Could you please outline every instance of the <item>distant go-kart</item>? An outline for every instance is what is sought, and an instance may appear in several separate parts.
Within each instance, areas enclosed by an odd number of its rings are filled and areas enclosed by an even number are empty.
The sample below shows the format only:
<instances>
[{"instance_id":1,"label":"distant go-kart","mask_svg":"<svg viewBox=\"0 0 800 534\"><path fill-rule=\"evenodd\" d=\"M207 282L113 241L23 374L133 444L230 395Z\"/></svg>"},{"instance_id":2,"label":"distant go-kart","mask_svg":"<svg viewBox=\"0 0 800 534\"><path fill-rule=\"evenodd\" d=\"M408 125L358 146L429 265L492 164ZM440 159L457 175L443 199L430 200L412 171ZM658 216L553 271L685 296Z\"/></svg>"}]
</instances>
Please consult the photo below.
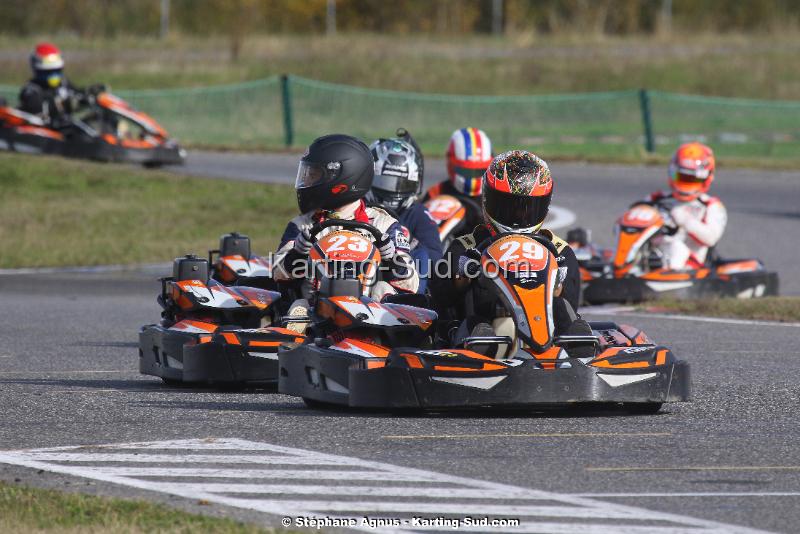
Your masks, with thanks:
<instances>
[{"instance_id":1,"label":"distant go-kart","mask_svg":"<svg viewBox=\"0 0 800 534\"><path fill-rule=\"evenodd\" d=\"M39 116L27 113L0 102L0 149L17 152L50 154L109 162L131 162L151 166L184 164L186 152L153 118L135 109L122 99L106 92L102 86L97 86L79 95L79 108L65 118L65 123L55 126L46 123Z\"/></svg>"},{"instance_id":2,"label":"distant go-kart","mask_svg":"<svg viewBox=\"0 0 800 534\"><path fill-rule=\"evenodd\" d=\"M617 302L638 302L662 297L681 298L727 297L748 298L777 295L779 284L777 273L767 271L759 259L721 259L711 250L704 266L695 269L675 270L664 267L664 257L653 242L659 235L675 233L675 227L671 220L668 205L633 204L616 222L617 241L614 250L600 250L582 243L576 245L583 283L583 298L587 303L594 304ZM594 253L581 256L580 250L593 249Z\"/></svg>"}]
</instances>

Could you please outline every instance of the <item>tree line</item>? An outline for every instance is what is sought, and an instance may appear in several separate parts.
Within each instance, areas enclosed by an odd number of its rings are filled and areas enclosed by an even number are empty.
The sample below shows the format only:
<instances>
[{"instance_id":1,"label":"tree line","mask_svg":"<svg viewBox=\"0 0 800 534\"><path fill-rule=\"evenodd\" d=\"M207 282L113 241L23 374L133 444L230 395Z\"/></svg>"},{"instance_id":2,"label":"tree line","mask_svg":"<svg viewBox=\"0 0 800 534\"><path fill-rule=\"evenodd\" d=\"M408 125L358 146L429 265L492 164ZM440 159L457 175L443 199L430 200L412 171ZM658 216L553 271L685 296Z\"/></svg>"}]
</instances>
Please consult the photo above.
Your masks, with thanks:
<instances>
[{"instance_id":1,"label":"tree line","mask_svg":"<svg viewBox=\"0 0 800 534\"><path fill-rule=\"evenodd\" d=\"M164 5L168 7L169 31L194 35L240 35L252 33L323 33L330 30L331 7L329 1L334 2L336 30L343 32L458 34L531 32L544 33L567 32L618 35L657 33L662 31L687 32L767 32L787 28L797 28L800 20L800 1L796 0L391 0L175 0L2 0L4 16L0 18L0 33L8 35L37 35L70 32L81 37L110 37L121 34L158 35L162 27Z\"/></svg>"}]
</instances>

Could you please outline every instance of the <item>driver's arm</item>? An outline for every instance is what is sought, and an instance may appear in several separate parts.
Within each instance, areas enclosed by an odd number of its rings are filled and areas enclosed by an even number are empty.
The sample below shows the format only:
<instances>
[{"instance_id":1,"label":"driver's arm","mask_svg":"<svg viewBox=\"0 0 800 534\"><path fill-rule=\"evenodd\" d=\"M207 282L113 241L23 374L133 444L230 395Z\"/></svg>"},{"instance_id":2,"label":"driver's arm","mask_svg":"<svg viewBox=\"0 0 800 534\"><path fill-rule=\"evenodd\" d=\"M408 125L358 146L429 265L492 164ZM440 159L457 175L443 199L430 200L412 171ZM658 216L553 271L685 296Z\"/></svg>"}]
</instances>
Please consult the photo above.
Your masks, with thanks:
<instances>
[{"instance_id":1,"label":"driver's arm","mask_svg":"<svg viewBox=\"0 0 800 534\"><path fill-rule=\"evenodd\" d=\"M306 258L296 251L294 245L296 239L304 226L304 221L303 216L299 216L289 222L282 236L278 249L274 254L272 271L273 277L276 281L288 281L294 279L293 273L306 262ZM306 227L310 228L310 223L305 225Z\"/></svg>"},{"instance_id":2,"label":"driver's arm","mask_svg":"<svg viewBox=\"0 0 800 534\"><path fill-rule=\"evenodd\" d=\"M573 309L577 311L580 300L581 290L581 282L580 267L574 252L571 247L565 246L559 253L557 260L559 267L567 267L567 273L566 277L557 296L562 298L569 302Z\"/></svg>"}]
</instances>

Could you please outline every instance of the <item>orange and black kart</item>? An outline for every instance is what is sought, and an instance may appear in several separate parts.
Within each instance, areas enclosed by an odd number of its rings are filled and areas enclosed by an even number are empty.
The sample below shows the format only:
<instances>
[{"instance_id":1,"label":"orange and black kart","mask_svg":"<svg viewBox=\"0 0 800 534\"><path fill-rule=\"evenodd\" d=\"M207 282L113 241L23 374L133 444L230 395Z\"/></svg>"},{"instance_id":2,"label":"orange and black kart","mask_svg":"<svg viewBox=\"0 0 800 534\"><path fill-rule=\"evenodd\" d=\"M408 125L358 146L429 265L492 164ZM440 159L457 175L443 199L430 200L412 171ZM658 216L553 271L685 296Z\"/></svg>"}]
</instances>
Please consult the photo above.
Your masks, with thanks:
<instances>
[{"instance_id":1,"label":"orange and black kart","mask_svg":"<svg viewBox=\"0 0 800 534\"><path fill-rule=\"evenodd\" d=\"M777 295L779 285L777 273L767 271L759 259L721 259L711 250L705 265L697 269L673 270L663 267L663 257L653 243L653 239L662 234L673 232L668 210L648 204L636 204L626 211L616 222L617 243L614 250L593 258L579 258L583 284L583 298L587 303L596 304L615 302L638 302L662 297L679 298L731 297L748 298Z\"/></svg>"},{"instance_id":2,"label":"orange and black kart","mask_svg":"<svg viewBox=\"0 0 800 534\"><path fill-rule=\"evenodd\" d=\"M441 195L430 199L424 203L425 208L427 209L431 217L436 223L438 227L439 236L445 250L454 239L461 234L464 229L468 215L467 211L471 208L477 213L481 212L480 207L474 202L465 198L460 199L451 195Z\"/></svg>"},{"instance_id":3,"label":"orange and black kart","mask_svg":"<svg viewBox=\"0 0 800 534\"><path fill-rule=\"evenodd\" d=\"M123 100L103 90L82 92L80 99L80 107L66 118L65 122L57 128L47 124L39 117L0 103L0 149L17 152L50 154L103 161L140 163L147 166L184 164L186 152L158 123L145 113L136 110Z\"/></svg>"},{"instance_id":4,"label":"orange and black kart","mask_svg":"<svg viewBox=\"0 0 800 534\"><path fill-rule=\"evenodd\" d=\"M275 302L280 296L278 292L243 286L228 287L208 276L209 268L207 260L192 256L175 259L172 277L161 279L162 289L157 300L163 309L161 323L143 326L139 335L139 360L141 373L159 377L169 384L179 383L228 387L274 385L278 374L277 350L280 345L301 343L305 339L295 332L272 325L276 322Z\"/></svg>"},{"instance_id":5,"label":"orange and black kart","mask_svg":"<svg viewBox=\"0 0 800 534\"><path fill-rule=\"evenodd\" d=\"M550 242L529 236L506 234L495 239L483 254L479 282L497 292L508 315L497 320L495 331L506 335L467 338L454 347L442 346L434 335L436 315L426 309L373 301L358 291L358 284L346 276L330 277L322 270L316 301L311 313L313 333L304 344L279 349L279 392L304 398L309 405L330 404L352 407L387 409L456 409L487 406L532 408L592 404L611 405L643 413L656 412L664 402L688 401L690 393L689 363L677 359L669 349L654 344L640 330L611 323L593 323L593 336L554 336L553 296L558 283L556 251ZM494 346L500 356L490 357L477 351L479 347ZM324 258L332 258L328 241L317 248ZM569 348L582 347L584 357L571 357ZM352 287L355 292L335 291Z\"/></svg>"}]
</instances>

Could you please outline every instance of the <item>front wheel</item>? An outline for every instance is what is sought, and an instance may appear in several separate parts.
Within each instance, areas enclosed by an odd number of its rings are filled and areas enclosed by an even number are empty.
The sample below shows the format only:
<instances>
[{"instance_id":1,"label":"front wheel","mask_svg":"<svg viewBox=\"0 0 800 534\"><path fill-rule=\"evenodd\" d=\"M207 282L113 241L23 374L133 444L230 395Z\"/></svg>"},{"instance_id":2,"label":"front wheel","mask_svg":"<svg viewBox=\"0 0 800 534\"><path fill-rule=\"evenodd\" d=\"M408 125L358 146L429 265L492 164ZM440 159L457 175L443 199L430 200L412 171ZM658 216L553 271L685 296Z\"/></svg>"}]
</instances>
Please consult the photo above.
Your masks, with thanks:
<instances>
[{"instance_id":1,"label":"front wheel","mask_svg":"<svg viewBox=\"0 0 800 534\"><path fill-rule=\"evenodd\" d=\"M644 402L642 403L625 403L622 407L627 413L638 415L650 415L658 413L664 404L660 402Z\"/></svg>"}]
</instances>

